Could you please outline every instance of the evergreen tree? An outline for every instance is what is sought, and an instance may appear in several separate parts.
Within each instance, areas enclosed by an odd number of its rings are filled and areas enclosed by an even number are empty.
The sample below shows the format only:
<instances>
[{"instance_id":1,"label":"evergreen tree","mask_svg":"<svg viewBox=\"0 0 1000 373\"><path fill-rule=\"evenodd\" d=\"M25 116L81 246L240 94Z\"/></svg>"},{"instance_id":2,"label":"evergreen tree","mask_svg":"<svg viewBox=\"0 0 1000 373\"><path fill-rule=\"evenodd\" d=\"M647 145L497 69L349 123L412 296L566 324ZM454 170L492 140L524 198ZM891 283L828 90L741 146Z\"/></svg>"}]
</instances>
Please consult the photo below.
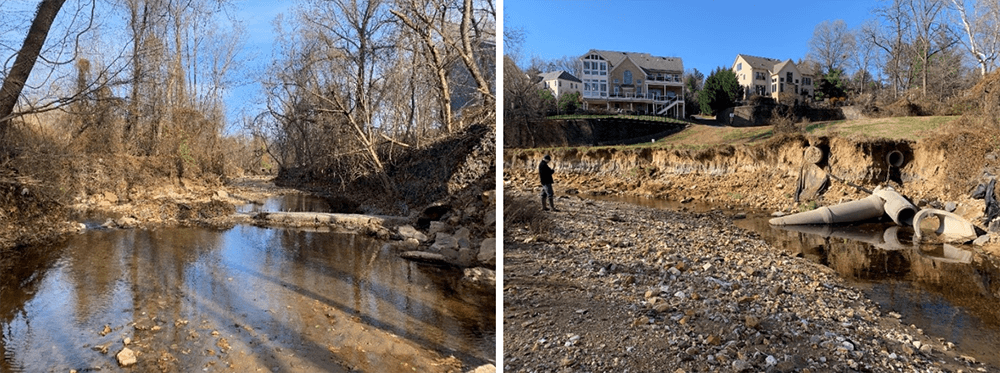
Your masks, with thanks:
<instances>
[{"instance_id":1,"label":"evergreen tree","mask_svg":"<svg viewBox=\"0 0 1000 373\"><path fill-rule=\"evenodd\" d=\"M564 94L559 98L558 106L561 113L566 114L571 114L575 113L578 107L581 100L581 93L577 92L570 93Z\"/></svg>"},{"instance_id":2,"label":"evergreen tree","mask_svg":"<svg viewBox=\"0 0 1000 373\"><path fill-rule=\"evenodd\" d=\"M841 69L831 69L820 79L817 96L820 98L838 98L846 96L843 72Z\"/></svg>"},{"instance_id":3,"label":"evergreen tree","mask_svg":"<svg viewBox=\"0 0 1000 373\"><path fill-rule=\"evenodd\" d=\"M714 115L727 108L734 106L737 98L742 97L743 87L739 85L738 81L734 72L723 67L717 67L709 76L706 80L703 89L699 91L697 96L700 107L703 114Z\"/></svg>"}]
</instances>

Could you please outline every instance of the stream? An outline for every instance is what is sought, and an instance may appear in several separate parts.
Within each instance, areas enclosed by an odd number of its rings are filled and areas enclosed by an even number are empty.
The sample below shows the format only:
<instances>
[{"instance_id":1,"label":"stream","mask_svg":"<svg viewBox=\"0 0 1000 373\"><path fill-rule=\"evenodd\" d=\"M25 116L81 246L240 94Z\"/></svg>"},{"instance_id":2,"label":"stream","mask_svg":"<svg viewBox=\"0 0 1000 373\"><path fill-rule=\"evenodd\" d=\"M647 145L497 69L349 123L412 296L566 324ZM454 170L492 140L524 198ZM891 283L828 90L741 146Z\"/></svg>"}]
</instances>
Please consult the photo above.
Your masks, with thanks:
<instances>
[{"instance_id":1,"label":"stream","mask_svg":"<svg viewBox=\"0 0 1000 373\"><path fill-rule=\"evenodd\" d=\"M915 326L927 334L955 344L963 353L995 366L1000 365L1000 356L996 350L1000 343L1000 268L973 251L971 245L913 244L914 228L879 222L850 225L824 226L772 227L769 223L770 213L747 211L745 219L733 219L734 225L755 233L771 245L792 255L805 258L833 269L851 285L861 290L882 309L884 315L893 312L899 314L901 323ZM649 207L679 211L702 212L721 210L735 217L736 211L714 205L631 197L593 197Z\"/></svg>"},{"instance_id":2,"label":"stream","mask_svg":"<svg viewBox=\"0 0 1000 373\"><path fill-rule=\"evenodd\" d=\"M27 254L18 268L1 269L0 301L0 372L69 371L290 371L375 372L426 371L451 355L467 368L495 361L496 331L493 293L471 293L460 284L461 270L423 265L400 259L377 241L364 236L239 225L231 229L175 228L121 230L90 229L57 245L24 249ZM240 211L322 210L320 201L297 195L272 197L261 206L243 206ZM114 356L125 347L137 352L139 364L121 369Z\"/></svg>"}]
</instances>

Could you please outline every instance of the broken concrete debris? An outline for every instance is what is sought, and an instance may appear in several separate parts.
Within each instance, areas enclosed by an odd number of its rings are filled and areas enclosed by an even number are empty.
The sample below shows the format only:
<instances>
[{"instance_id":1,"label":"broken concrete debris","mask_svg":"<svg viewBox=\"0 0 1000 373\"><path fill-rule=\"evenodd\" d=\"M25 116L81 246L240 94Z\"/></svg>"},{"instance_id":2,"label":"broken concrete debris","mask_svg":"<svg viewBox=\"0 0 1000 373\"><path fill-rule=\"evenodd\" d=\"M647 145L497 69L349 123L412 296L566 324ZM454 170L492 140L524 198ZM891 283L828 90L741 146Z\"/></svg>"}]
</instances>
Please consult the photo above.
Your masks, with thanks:
<instances>
[{"instance_id":1,"label":"broken concrete debris","mask_svg":"<svg viewBox=\"0 0 1000 373\"><path fill-rule=\"evenodd\" d=\"M922 236L921 228L926 218L933 216L938 218L938 224L934 231L940 239L949 242L966 242L977 238L975 227L965 219L953 213L933 208L917 211L916 206L890 187L879 187L874 190L871 196L859 200L847 202L831 206L826 206L813 210L787 216L777 217L769 220L769 224L779 226L851 223L877 218L887 214L896 224L905 226L912 225L915 232L915 242L919 243ZM987 197L992 194L988 192Z\"/></svg>"}]
</instances>

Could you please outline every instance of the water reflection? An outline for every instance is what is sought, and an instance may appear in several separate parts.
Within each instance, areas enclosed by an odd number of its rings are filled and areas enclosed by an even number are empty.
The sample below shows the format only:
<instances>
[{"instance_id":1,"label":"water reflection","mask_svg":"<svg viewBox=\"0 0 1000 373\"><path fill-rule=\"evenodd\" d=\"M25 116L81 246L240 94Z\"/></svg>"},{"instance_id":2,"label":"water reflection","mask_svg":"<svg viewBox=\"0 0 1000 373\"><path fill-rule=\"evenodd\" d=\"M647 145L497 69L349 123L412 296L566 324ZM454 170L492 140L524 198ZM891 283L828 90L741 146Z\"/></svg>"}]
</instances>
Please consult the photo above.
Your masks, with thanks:
<instances>
[{"instance_id":1,"label":"water reflection","mask_svg":"<svg viewBox=\"0 0 1000 373\"><path fill-rule=\"evenodd\" d=\"M841 226L815 226L773 227L768 225L766 216L736 222L740 226L756 231L773 246L828 266L861 289L885 311L895 311L902 315L902 322L916 325L932 335L939 336L957 344L980 360L996 365L1000 360L995 351L995 346L1000 345L1000 300L1000 270L989 261L961 245L939 244L913 244L913 228L877 223Z\"/></svg>"},{"instance_id":2,"label":"water reflection","mask_svg":"<svg viewBox=\"0 0 1000 373\"><path fill-rule=\"evenodd\" d=\"M451 279L461 275L436 268L428 268L393 258L374 241L359 236L240 226L225 231L197 228L146 230L97 230L75 237L71 242L35 251L51 254L19 261L19 268L0 268L4 285L0 292L0 371L116 369L113 356L126 336L134 341L132 347L142 352L138 369L188 371L209 367L234 369L263 367L272 370L337 370L393 371L402 366L417 366L416 347L426 348L457 357L468 365L492 361L495 347L494 300L475 305L459 298ZM108 355L92 349L111 345ZM405 343L384 343L394 337ZM112 333L101 335L106 325Z\"/></svg>"},{"instance_id":3,"label":"water reflection","mask_svg":"<svg viewBox=\"0 0 1000 373\"><path fill-rule=\"evenodd\" d=\"M315 195L300 193L289 193L284 195L272 196L263 201L263 203L256 203L241 205L237 206L237 212L242 213L265 212L331 212L328 202L324 199Z\"/></svg>"}]
</instances>

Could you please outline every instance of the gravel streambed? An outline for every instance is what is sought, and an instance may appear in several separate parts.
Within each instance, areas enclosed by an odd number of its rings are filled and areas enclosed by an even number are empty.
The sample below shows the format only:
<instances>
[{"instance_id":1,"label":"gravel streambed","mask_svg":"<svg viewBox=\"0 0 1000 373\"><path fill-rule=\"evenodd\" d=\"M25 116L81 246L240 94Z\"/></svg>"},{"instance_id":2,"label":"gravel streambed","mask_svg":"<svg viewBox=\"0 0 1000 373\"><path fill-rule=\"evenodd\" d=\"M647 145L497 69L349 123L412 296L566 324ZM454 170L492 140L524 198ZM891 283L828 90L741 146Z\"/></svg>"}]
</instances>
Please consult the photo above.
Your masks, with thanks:
<instances>
[{"instance_id":1,"label":"gravel streambed","mask_svg":"<svg viewBox=\"0 0 1000 373\"><path fill-rule=\"evenodd\" d=\"M545 212L555 225L549 232L536 233L522 226L504 224L504 371L513 372L757 372L931 371L952 372L999 371L963 354L962 347L899 322L899 314L883 312L860 291L847 285L832 269L773 248L754 234L734 226L730 215L720 212L693 213L658 210L621 203L589 200L564 195L555 202L561 212ZM514 187L505 197L537 201L534 191Z\"/></svg>"}]
</instances>

